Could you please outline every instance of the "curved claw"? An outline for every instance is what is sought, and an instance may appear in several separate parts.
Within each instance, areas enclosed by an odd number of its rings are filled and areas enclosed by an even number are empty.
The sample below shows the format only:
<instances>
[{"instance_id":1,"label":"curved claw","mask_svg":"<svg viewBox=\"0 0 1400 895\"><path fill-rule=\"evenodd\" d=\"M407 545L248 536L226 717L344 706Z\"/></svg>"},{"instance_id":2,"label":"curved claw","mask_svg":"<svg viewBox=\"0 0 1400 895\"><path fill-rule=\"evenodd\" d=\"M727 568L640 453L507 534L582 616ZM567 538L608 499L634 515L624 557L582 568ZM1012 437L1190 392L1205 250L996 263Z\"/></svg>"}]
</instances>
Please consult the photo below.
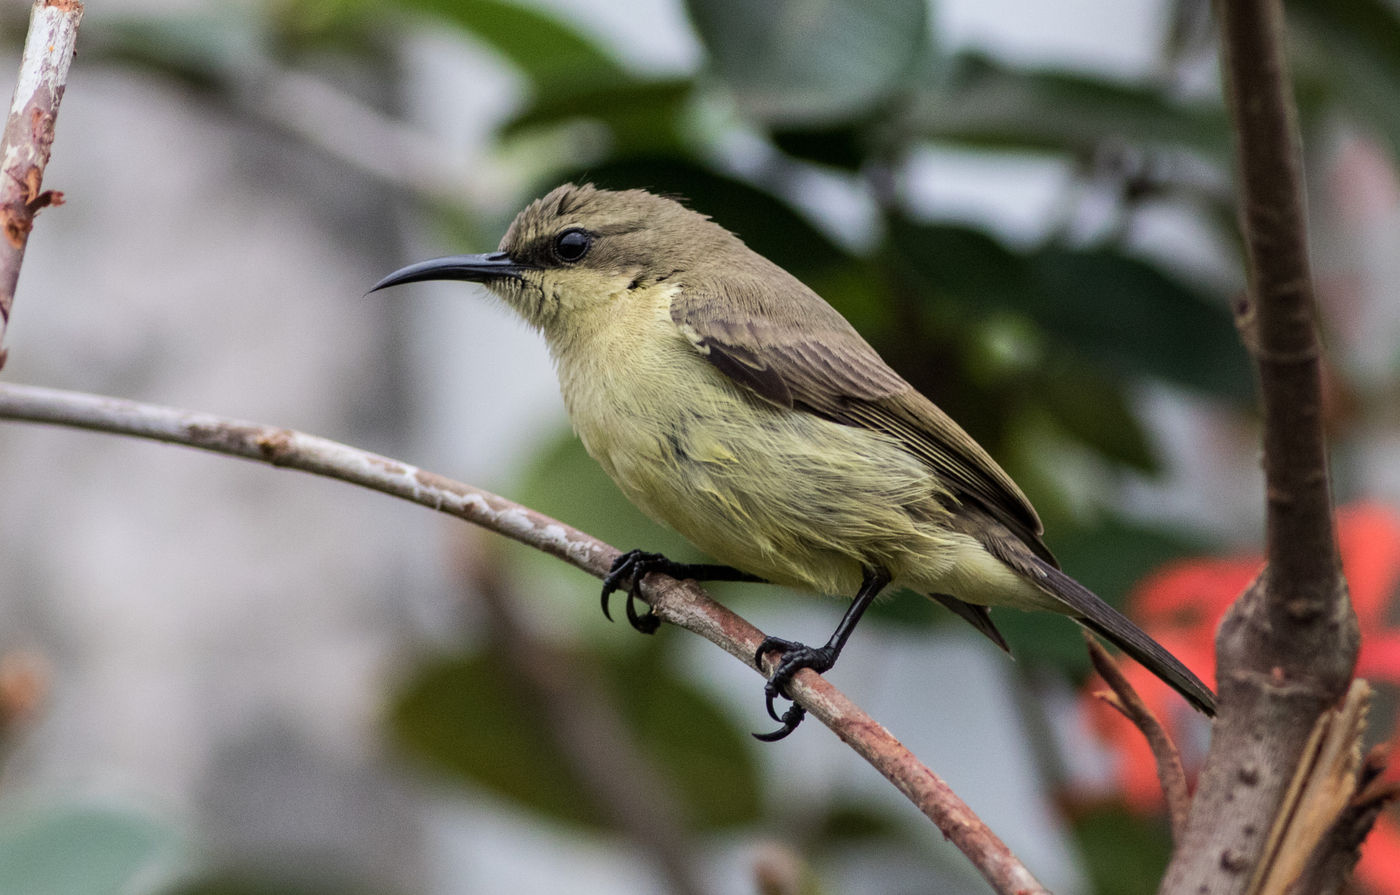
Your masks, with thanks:
<instances>
[{"instance_id":1,"label":"curved claw","mask_svg":"<svg viewBox=\"0 0 1400 895\"><path fill-rule=\"evenodd\" d=\"M795 702L780 716L776 710L775 700L779 698L791 698L784 691L798 671L808 667L818 673L825 672L833 666L837 650L830 645L814 648L801 643L770 636L765 638L755 652L754 661L761 669L763 654L776 650L782 654L781 658L764 688L766 709L772 719L783 725L779 730L766 734L753 734L758 739L765 742L772 742L788 736L804 719L807 710Z\"/></svg>"},{"instance_id":2,"label":"curved claw","mask_svg":"<svg viewBox=\"0 0 1400 895\"><path fill-rule=\"evenodd\" d=\"M775 699L783 695L779 686L775 686L771 681L764 687L766 708L770 718L781 723L786 723L786 712L782 715L778 714L775 707Z\"/></svg>"},{"instance_id":3,"label":"curved claw","mask_svg":"<svg viewBox=\"0 0 1400 895\"><path fill-rule=\"evenodd\" d=\"M604 578L601 594L601 607L604 615L609 621L613 621L610 611L610 598L613 593L620 589L621 583L630 576L632 566L640 553L637 549L617 556L608 573Z\"/></svg>"},{"instance_id":4,"label":"curved claw","mask_svg":"<svg viewBox=\"0 0 1400 895\"><path fill-rule=\"evenodd\" d=\"M754 738L764 742L775 742L784 738L793 732L800 724L805 717L806 711L800 704L793 703L781 718L774 717L783 724L780 729L765 734L753 733ZM770 714L772 714L771 703L770 699Z\"/></svg>"},{"instance_id":5,"label":"curved claw","mask_svg":"<svg viewBox=\"0 0 1400 895\"><path fill-rule=\"evenodd\" d=\"M649 609L645 614L639 614L636 609L637 591L637 586L634 578L634 586L628 590L625 606L626 616L630 625L636 630L645 634L654 633L659 627L661 622L654 612Z\"/></svg>"},{"instance_id":6,"label":"curved claw","mask_svg":"<svg viewBox=\"0 0 1400 895\"><path fill-rule=\"evenodd\" d=\"M662 555L634 549L618 556L603 581L601 596L601 608L608 621L613 621L610 611L610 598L613 593L622 589L622 582L629 581L627 589L626 617L633 628L641 633L652 634L660 627L660 620L651 612L643 614L637 612L635 604L640 595L640 581L655 567L662 570L670 563Z\"/></svg>"}]
</instances>

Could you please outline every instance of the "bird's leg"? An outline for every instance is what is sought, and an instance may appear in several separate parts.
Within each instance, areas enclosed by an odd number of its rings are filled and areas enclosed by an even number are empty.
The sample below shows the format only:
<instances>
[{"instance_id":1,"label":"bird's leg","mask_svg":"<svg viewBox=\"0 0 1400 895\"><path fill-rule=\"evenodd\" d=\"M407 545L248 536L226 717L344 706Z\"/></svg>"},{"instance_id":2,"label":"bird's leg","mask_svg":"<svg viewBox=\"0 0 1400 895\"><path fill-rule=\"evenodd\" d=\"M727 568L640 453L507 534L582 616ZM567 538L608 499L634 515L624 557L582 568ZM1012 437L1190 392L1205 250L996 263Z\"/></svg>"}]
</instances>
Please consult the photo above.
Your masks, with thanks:
<instances>
[{"instance_id":1,"label":"bird's leg","mask_svg":"<svg viewBox=\"0 0 1400 895\"><path fill-rule=\"evenodd\" d=\"M782 652L782 658L765 687L766 706L770 717L782 724L782 728L767 734L754 734L757 739L768 742L779 740L791 733L805 717L805 709L795 703L780 717L777 713L773 701L780 696L787 696L785 688L799 670L807 667L821 674L833 667L840 653L863 614L883 588L890 582L891 576L887 571L877 568L866 568L860 589L825 646L817 648L775 637L766 637L755 652L754 661L760 667L764 653L774 650Z\"/></svg>"},{"instance_id":2,"label":"bird's leg","mask_svg":"<svg viewBox=\"0 0 1400 895\"><path fill-rule=\"evenodd\" d=\"M618 556L603 581L601 604L604 615L611 621L610 596L627 582L626 618L635 630L648 634L652 633L660 626L660 621L651 610L644 614L638 613L635 603L640 594L641 581L650 573L660 573L679 580L764 582L764 579L728 566L715 564L687 564L674 562L662 555L634 549Z\"/></svg>"}]
</instances>

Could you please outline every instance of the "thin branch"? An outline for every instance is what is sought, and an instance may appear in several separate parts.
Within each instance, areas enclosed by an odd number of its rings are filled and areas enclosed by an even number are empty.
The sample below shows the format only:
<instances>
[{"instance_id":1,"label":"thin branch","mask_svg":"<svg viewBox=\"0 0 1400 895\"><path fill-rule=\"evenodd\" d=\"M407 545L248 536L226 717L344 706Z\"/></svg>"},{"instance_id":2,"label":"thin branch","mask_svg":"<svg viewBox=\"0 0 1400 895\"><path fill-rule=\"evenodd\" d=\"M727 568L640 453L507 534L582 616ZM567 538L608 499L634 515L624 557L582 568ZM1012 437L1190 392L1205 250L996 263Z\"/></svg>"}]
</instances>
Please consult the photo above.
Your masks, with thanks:
<instances>
[{"instance_id":1,"label":"thin branch","mask_svg":"<svg viewBox=\"0 0 1400 895\"><path fill-rule=\"evenodd\" d=\"M1178 751L1160 722L1133 688L1112 658L1098 641L1087 630L1084 634L1093 666L1112 690L1112 694L1099 694L1100 698L1120 712L1143 733L1153 754L1157 768L1157 773L1167 806L1174 840L1179 842L1184 834L1190 803L1190 795L1185 773Z\"/></svg>"},{"instance_id":2,"label":"thin branch","mask_svg":"<svg viewBox=\"0 0 1400 895\"><path fill-rule=\"evenodd\" d=\"M1342 698L1352 677L1360 639L1336 551L1322 414L1320 345L1308 255L1299 137L1284 53L1282 0L1222 0L1215 5L1220 20L1224 81L1237 140L1236 165L1241 222L1249 261L1249 297L1237 314L1259 371L1267 504L1267 566L1222 620L1216 643L1220 710L1208 756L1200 775L1185 836L1179 841L1161 891L1165 893L1242 893L1266 867L1268 842L1319 717Z\"/></svg>"},{"instance_id":3,"label":"thin branch","mask_svg":"<svg viewBox=\"0 0 1400 895\"><path fill-rule=\"evenodd\" d=\"M74 52L78 25L84 10L79 0L35 0L20 66L19 75L0 145L0 266L0 369L4 366L6 355L3 345L28 236L36 213L45 206L62 203L62 193L41 190L43 174L50 157L56 118Z\"/></svg>"},{"instance_id":4,"label":"thin branch","mask_svg":"<svg viewBox=\"0 0 1400 895\"><path fill-rule=\"evenodd\" d=\"M8 384L0 386L0 418L53 424L151 439L236 456L345 481L418 503L484 527L555 556L601 579L620 551L554 519L493 494L395 460L293 430L227 419L208 414L74 392ZM1030 895L1047 892L1007 847L938 776L922 764L886 730L819 675L804 668L788 688L797 701L886 777L956 845L999 893ZM651 574L644 582L643 594L661 619L704 637L752 668L751 659L764 636L756 628L715 602L695 584ZM771 674L776 660L766 660L764 674Z\"/></svg>"}]
</instances>

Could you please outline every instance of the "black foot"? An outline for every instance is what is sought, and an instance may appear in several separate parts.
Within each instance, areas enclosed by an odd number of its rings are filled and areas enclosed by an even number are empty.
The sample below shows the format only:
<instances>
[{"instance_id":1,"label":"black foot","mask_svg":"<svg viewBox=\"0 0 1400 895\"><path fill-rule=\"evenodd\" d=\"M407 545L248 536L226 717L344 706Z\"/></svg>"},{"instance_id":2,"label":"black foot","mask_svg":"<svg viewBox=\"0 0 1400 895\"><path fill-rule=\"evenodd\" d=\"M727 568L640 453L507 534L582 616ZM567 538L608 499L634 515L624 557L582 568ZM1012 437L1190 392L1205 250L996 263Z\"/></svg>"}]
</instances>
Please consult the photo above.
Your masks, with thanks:
<instances>
[{"instance_id":1,"label":"black foot","mask_svg":"<svg viewBox=\"0 0 1400 895\"><path fill-rule=\"evenodd\" d=\"M635 630L645 634L654 633L660 625L660 619L649 610L644 615L637 611L636 602L640 595L641 581L651 572L671 573L677 566L661 554L649 553L638 550L632 550L620 555L614 562L608 574L603 581L601 604L604 615L611 621L610 598L612 593L622 588L622 583L627 582L625 612L628 621Z\"/></svg>"},{"instance_id":2,"label":"black foot","mask_svg":"<svg viewBox=\"0 0 1400 895\"><path fill-rule=\"evenodd\" d=\"M809 668L819 673L827 671L834 665L839 650L830 645L817 648L775 637L767 637L756 650L754 658L755 665L760 666L764 654L775 650L782 653L781 660L764 688L766 707L770 717L784 725L778 730L767 734L753 734L756 738L766 742L772 742L783 738L795 730L805 716L805 710L795 702L780 716L775 708L775 698L790 698L785 691L795 674L803 668Z\"/></svg>"},{"instance_id":3,"label":"black foot","mask_svg":"<svg viewBox=\"0 0 1400 895\"><path fill-rule=\"evenodd\" d=\"M765 742L775 742L784 738L794 731L805 717L806 711L802 706L794 702L783 715L781 719L782 727L777 730L763 734L755 733L751 734L755 739Z\"/></svg>"},{"instance_id":4,"label":"black foot","mask_svg":"<svg viewBox=\"0 0 1400 895\"><path fill-rule=\"evenodd\" d=\"M636 611L636 602L640 595L640 584L647 574L660 573L679 580L764 582L761 578L728 566L709 564L685 564L672 561L660 554L633 550L618 556L604 580L601 601L604 614L610 620L609 598L614 591L622 589L622 582L628 581L626 611L629 622L639 632L651 634L660 626L660 620L652 611L642 615Z\"/></svg>"}]
</instances>

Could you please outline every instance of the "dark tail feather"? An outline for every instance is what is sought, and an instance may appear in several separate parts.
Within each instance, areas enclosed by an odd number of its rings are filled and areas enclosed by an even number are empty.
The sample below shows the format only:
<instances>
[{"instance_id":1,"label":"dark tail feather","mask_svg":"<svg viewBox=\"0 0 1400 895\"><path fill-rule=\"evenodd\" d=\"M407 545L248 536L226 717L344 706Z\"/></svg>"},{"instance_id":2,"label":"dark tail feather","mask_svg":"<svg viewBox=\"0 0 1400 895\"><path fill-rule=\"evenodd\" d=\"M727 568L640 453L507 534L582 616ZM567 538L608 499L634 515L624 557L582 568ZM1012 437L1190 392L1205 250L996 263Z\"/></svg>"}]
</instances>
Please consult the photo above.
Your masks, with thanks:
<instances>
[{"instance_id":1,"label":"dark tail feather","mask_svg":"<svg viewBox=\"0 0 1400 895\"><path fill-rule=\"evenodd\" d=\"M1010 654L1010 647L999 630L995 626L991 618L987 607L968 603L951 596L943 594L929 594L929 597L947 608L963 619L967 621L1004 651Z\"/></svg>"},{"instance_id":2,"label":"dark tail feather","mask_svg":"<svg viewBox=\"0 0 1400 895\"><path fill-rule=\"evenodd\" d=\"M1137 626L1082 585L1059 570L1037 558L1033 561L1044 575L1042 585L1067 605L1080 623L1116 646L1172 687L1194 706L1212 718L1216 711L1215 697L1209 688L1178 660Z\"/></svg>"}]
</instances>

